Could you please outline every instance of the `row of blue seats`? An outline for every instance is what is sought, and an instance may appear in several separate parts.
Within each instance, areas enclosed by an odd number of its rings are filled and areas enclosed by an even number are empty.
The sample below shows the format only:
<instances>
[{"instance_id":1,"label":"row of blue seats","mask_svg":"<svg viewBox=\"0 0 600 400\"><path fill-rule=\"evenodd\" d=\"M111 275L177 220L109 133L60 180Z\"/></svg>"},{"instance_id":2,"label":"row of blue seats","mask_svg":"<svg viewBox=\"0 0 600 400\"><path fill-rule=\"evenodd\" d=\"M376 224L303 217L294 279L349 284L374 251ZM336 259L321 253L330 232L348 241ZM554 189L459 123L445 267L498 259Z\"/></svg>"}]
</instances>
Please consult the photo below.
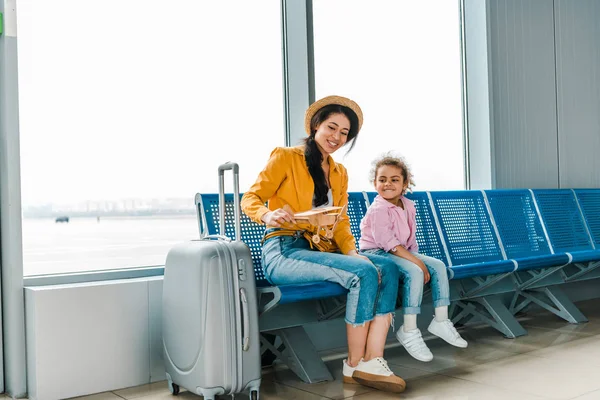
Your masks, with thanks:
<instances>
[{"instance_id":1,"label":"row of blue seats","mask_svg":"<svg viewBox=\"0 0 600 400\"><path fill-rule=\"evenodd\" d=\"M562 267L572 263L600 262L600 189L587 189L573 190L565 189L531 190L514 190L460 191L434 192L415 192L407 195L415 204L417 211L417 241L422 253L440 259L447 265L450 279L460 279L512 273L516 271L537 270L555 267ZM334 283L316 282L308 284L279 286L278 304L343 295L347 290ZM258 288L271 286L264 277L261 265L260 249L264 228L242 215L242 239L251 249ZM202 234L215 234L219 232L218 199L217 194L198 194L196 198L199 226ZM376 193L352 192L349 196L348 212L352 231L356 239L360 238L360 222ZM233 219L233 198L230 194L226 199L226 235L234 239Z\"/></svg>"},{"instance_id":2,"label":"row of blue seats","mask_svg":"<svg viewBox=\"0 0 600 400\"><path fill-rule=\"evenodd\" d=\"M417 209L417 241L421 252L446 262L451 283L451 318L455 324L463 324L475 317L512 339L527 333L514 315L534 303L573 323L585 322L586 318L557 286L561 283L600 276L600 189L574 190L503 190L436 192L417 192L409 194ZM241 238L251 249L259 298L261 352L265 366L275 358L285 363L303 382L312 383L333 380L304 327L308 324L336 318L344 314L346 289L337 284L326 282L273 286L264 277L261 265L261 243L265 227L255 223L242 213ZM219 202L217 194L197 194L196 199L200 235L219 234ZM360 222L377 193L349 192L348 214L352 231L357 241L360 237ZM235 239L233 194L225 198L226 217L225 234ZM513 297L508 308L504 296L508 293Z\"/></svg>"}]
</instances>

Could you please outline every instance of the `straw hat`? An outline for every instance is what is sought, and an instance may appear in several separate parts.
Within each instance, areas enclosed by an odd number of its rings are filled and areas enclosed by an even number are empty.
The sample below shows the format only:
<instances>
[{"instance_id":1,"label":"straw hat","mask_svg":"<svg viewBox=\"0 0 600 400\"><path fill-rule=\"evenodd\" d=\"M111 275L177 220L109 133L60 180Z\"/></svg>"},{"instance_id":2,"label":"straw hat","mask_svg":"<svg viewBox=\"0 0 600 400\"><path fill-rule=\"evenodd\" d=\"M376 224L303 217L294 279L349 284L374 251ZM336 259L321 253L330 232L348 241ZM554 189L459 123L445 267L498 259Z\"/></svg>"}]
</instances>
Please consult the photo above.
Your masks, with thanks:
<instances>
[{"instance_id":1,"label":"straw hat","mask_svg":"<svg viewBox=\"0 0 600 400\"><path fill-rule=\"evenodd\" d=\"M350 108L356 115L358 119L358 128L357 133L361 129L363 121L363 115L361 110L357 103L347 98L340 96L327 96L315 102L306 110L305 117L305 129L306 133L310 135L310 127L311 121L316 112L325 106L333 104L338 105L344 106Z\"/></svg>"}]
</instances>

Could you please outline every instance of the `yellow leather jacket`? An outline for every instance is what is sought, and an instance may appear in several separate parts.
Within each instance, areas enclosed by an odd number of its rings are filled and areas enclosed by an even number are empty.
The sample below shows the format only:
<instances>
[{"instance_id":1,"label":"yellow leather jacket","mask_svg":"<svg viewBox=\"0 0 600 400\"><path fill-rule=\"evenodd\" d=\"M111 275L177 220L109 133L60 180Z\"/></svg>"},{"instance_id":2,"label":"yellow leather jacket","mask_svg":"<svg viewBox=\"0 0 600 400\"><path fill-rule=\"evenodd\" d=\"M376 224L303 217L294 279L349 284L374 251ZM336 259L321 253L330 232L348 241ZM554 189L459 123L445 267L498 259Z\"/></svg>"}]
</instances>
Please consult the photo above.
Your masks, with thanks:
<instances>
[{"instance_id":1,"label":"yellow leather jacket","mask_svg":"<svg viewBox=\"0 0 600 400\"><path fill-rule=\"evenodd\" d=\"M305 161L303 146L285 148L279 147L274 149L266 166L259 175L257 180L243 196L241 204L242 210L255 222L263 224L261 219L267 212L282 208L286 204L290 206L295 213L309 210L313 208L314 183ZM330 173L329 178L334 206L346 206L348 202L348 178L346 168L341 164L337 163L329 156ZM344 254L356 249L355 240L351 232L349 220L345 207L343 214L335 227L333 240ZM305 227L288 224L285 229L304 229ZM263 205L268 201L267 206Z\"/></svg>"}]
</instances>

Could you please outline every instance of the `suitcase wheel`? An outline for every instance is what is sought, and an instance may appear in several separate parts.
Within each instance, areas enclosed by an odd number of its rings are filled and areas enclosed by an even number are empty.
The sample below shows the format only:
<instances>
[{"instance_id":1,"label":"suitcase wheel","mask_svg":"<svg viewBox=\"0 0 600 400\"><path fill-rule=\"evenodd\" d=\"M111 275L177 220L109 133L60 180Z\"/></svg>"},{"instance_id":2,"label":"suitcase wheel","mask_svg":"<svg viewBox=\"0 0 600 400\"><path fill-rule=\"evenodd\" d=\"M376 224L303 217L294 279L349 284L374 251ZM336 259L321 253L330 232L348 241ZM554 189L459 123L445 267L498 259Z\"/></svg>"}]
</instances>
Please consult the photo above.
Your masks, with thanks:
<instances>
[{"instance_id":1,"label":"suitcase wheel","mask_svg":"<svg viewBox=\"0 0 600 400\"><path fill-rule=\"evenodd\" d=\"M168 386L171 393L175 396L179 394L180 389L179 385L176 384L170 381L168 381Z\"/></svg>"}]
</instances>

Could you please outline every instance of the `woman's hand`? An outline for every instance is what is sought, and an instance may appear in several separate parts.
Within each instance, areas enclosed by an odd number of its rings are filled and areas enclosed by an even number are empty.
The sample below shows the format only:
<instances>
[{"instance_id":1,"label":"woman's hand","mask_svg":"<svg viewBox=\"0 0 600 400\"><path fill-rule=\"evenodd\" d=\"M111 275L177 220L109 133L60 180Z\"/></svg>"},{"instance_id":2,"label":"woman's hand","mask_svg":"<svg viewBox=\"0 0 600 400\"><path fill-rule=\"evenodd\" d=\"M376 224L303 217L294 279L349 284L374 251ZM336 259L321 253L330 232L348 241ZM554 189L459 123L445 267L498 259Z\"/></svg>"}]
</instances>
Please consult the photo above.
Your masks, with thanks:
<instances>
[{"instance_id":1,"label":"woman's hand","mask_svg":"<svg viewBox=\"0 0 600 400\"><path fill-rule=\"evenodd\" d=\"M281 208L274 210L263 215L261 219L265 224L269 226L280 227L284 224L289 222L290 223L294 223L296 222L292 214L285 210Z\"/></svg>"},{"instance_id":2,"label":"woman's hand","mask_svg":"<svg viewBox=\"0 0 600 400\"><path fill-rule=\"evenodd\" d=\"M369 258L365 256L360 254L355 250L351 250L351 251L347 253L347 255L360 258L365 260L371 262Z\"/></svg>"}]
</instances>

